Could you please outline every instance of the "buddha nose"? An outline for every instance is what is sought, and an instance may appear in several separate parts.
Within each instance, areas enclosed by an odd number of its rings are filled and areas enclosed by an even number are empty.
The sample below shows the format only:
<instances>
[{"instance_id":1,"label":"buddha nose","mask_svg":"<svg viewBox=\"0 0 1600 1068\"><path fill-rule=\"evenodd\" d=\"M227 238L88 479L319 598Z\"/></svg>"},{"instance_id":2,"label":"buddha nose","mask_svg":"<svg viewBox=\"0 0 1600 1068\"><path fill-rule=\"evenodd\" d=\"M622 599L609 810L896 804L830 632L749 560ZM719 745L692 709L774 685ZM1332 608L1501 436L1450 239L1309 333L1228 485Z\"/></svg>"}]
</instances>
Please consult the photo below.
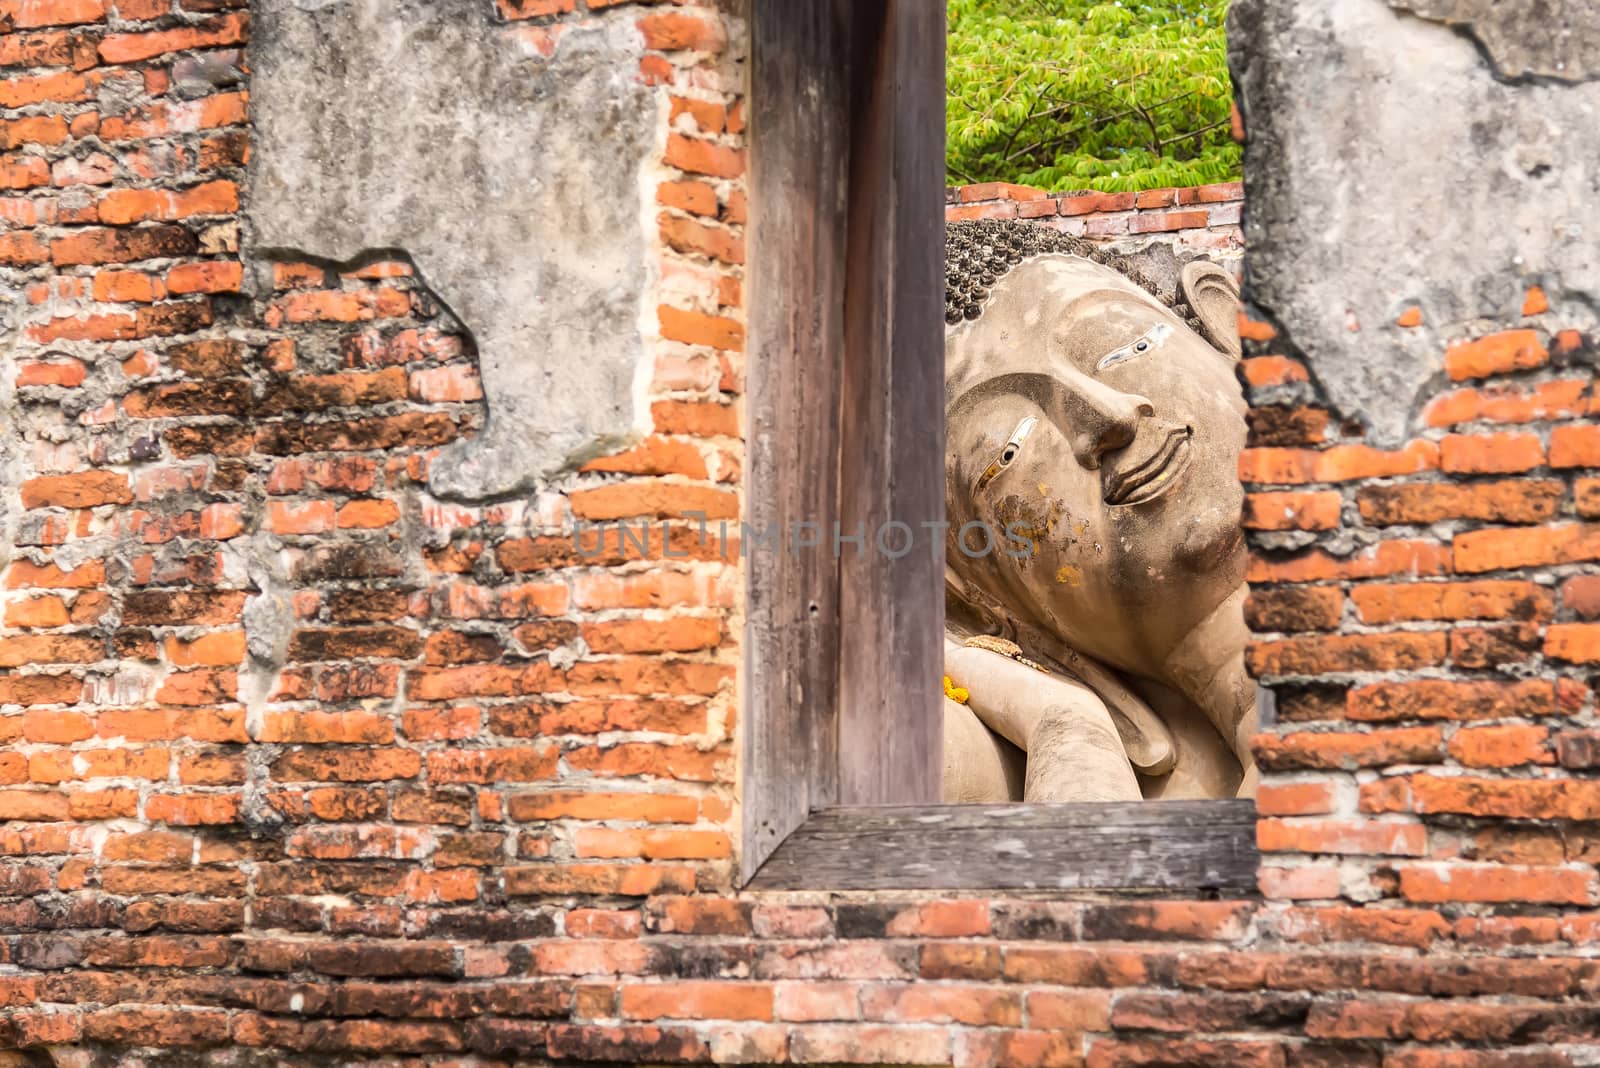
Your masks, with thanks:
<instances>
[{"instance_id":1,"label":"buddha nose","mask_svg":"<svg viewBox=\"0 0 1600 1068\"><path fill-rule=\"evenodd\" d=\"M1153 402L1141 395L1119 391L1087 375L1074 374L1071 381L1064 382L1060 397L1063 419L1062 428L1071 443L1077 460L1085 469L1098 470L1104 455L1125 447L1133 441L1141 419L1155 414Z\"/></svg>"}]
</instances>

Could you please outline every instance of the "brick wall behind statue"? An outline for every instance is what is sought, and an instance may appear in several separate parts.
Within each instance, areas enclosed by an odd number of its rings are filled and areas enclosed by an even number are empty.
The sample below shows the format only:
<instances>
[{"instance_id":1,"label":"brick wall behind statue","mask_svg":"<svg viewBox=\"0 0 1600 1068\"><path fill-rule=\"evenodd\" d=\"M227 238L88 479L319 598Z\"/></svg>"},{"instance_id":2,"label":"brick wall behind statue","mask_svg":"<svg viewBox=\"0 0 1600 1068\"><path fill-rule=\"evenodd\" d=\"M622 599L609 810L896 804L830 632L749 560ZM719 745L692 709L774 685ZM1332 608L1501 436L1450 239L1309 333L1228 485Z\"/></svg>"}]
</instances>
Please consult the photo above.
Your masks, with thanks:
<instances>
[{"instance_id":1,"label":"brick wall behind statue","mask_svg":"<svg viewBox=\"0 0 1600 1068\"><path fill-rule=\"evenodd\" d=\"M1129 252L1157 241L1171 245L1178 253L1206 255L1239 271L1244 248L1241 224L1244 195L1242 182L1114 193L1079 191L1052 194L1036 188L996 181L946 189L946 221L992 219L1029 221Z\"/></svg>"},{"instance_id":2,"label":"brick wall behind statue","mask_svg":"<svg viewBox=\"0 0 1600 1068\"><path fill-rule=\"evenodd\" d=\"M740 21L704 5L627 4L653 48L639 70L664 103L659 268L651 438L530 501L464 508L425 493L429 457L484 418L471 352L402 263L338 275L319 266L241 263L238 213L249 141L244 5L234 0L0 0L0 280L5 296L5 518L12 531L0 658L0 1065L497 1065L595 1061L1329 1068L1560 1068L1595 1063L1600 1019L1600 784L1589 672L1600 653L1597 451L1588 343L1537 290L1449 350L1416 442L1380 452L1327 412L1303 364L1273 354L1269 327L1250 323L1251 448L1252 664L1274 693L1278 721L1261 739L1261 896L1242 901L967 895L739 895L729 891L740 572L688 524L586 557L571 537L578 520L734 514L739 494L743 192ZM538 36L590 15L601 0L502 0L502 13ZM1201 233L1179 191L1169 203L1105 209ZM251 613L262 597L285 598L295 625L268 635ZM1070 221L1069 200L1005 201Z\"/></svg>"}]
</instances>

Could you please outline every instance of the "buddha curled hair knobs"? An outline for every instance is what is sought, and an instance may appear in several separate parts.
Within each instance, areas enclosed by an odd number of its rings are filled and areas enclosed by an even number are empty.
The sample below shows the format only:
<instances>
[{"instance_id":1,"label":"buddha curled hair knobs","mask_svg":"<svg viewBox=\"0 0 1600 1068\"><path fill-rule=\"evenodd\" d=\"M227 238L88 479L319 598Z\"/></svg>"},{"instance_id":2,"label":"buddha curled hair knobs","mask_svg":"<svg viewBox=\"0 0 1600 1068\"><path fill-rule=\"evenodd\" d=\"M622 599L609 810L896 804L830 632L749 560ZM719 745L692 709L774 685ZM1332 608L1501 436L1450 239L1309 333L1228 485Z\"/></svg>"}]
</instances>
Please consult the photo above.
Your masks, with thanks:
<instances>
[{"instance_id":1,"label":"buddha curled hair knobs","mask_svg":"<svg viewBox=\"0 0 1600 1068\"><path fill-rule=\"evenodd\" d=\"M986 220L946 224L946 268L945 319L949 327L980 318L992 288L1009 270L1029 258L1053 252L1081 257L1111 268L1166 304L1179 317L1199 333L1202 325L1185 302L1164 297L1159 286L1122 255L1043 225L1014 221Z\"/></svg>"}]
</instances>

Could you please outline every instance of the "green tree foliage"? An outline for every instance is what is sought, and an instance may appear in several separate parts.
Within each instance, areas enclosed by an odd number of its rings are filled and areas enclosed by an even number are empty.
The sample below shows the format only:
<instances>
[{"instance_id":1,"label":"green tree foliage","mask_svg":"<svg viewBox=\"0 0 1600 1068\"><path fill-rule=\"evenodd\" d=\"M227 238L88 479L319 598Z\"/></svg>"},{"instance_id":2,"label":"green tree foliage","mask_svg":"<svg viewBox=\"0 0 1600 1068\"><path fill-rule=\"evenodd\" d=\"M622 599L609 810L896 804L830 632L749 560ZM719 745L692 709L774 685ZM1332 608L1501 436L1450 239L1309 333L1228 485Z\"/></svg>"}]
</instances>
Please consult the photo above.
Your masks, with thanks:
<instances>
[{"instance_id":1,"label":"green tree foliage","mask_svg":"<svg viewBox=\"0 0 1600 1068\"><path fill-rule=\"evenodd\" d=\"M1241 154L1229 131L1231 85L1226 62L1224 20L1228 0L948 0L947 166L951 184L1006 180L1056 191L1075 189L1122 191L1229 181L1241 174Z\"/></svg>"}]
</instances>

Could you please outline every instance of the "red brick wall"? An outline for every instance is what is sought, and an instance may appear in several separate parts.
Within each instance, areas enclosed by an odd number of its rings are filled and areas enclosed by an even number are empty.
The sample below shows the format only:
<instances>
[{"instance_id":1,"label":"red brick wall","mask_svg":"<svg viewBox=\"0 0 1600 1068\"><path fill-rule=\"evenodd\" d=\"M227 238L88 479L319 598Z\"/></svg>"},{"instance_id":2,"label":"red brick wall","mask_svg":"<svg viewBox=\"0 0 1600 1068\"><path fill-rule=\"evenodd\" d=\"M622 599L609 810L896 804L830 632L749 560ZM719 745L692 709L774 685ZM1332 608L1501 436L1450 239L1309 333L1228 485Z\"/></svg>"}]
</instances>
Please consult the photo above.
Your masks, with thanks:
<instances>
[{"instance_id":1,"label":"red brick wall","mask_svg":"<svg viewBox=\"0 0 1600 1068\"><path fill-rule=\"evenodd\" d=\"M248 23L238 0L0 0L0 288L18 295L5 314L6 479L15 550L5 576L0 686L0 1064L132 1065L138 1046L171 1051L167 1064L488 1064L607 1060L1319 1068L1549 1068L1592 1063L1600 972L1598 735L1587 673L1596 653L1597 485L1587 340L1566 334L1560 309L1487 309L1483 338L1452 350L1421 441L1383 454L1343 437L1297 363L1264 354L1244 365L1257 402L1249 455L1258 667L1274 690L1280 720L1262 742L1262 898L1243 901L730 894L739 573L683 524L664 543L583 559L571 544L576 519L734 509L740 474L742 127L736 79L742 23L709 7L504 0L534 35L617 6L657 44L641 71L663 94L660 246L661 339L654 352L655 436L532 501L464 508L426 495L428 457L483 419L471 356L402 264L349 273L240 261L238 208L249 141L245 87L233 74ZM279 641L261 621L280 608L294 620Z\"/></svg>"},{"instance_id":2,"label":"red brick wall","mask_svg":"<svg viewBox=\"0 0 1600 1068\"><path fill-rule=\"evenodd\" d=\"M1229 264L1237 264L1244 247L1241 223L1244 196L1242 182L1118 193L1079 191L1053 194L1026 186L994 182L947 189L946 220L1023 219L1117 247L1137 248L1159 239L1183 251L1202 253Z\"/></svg>"}]
</instances>

